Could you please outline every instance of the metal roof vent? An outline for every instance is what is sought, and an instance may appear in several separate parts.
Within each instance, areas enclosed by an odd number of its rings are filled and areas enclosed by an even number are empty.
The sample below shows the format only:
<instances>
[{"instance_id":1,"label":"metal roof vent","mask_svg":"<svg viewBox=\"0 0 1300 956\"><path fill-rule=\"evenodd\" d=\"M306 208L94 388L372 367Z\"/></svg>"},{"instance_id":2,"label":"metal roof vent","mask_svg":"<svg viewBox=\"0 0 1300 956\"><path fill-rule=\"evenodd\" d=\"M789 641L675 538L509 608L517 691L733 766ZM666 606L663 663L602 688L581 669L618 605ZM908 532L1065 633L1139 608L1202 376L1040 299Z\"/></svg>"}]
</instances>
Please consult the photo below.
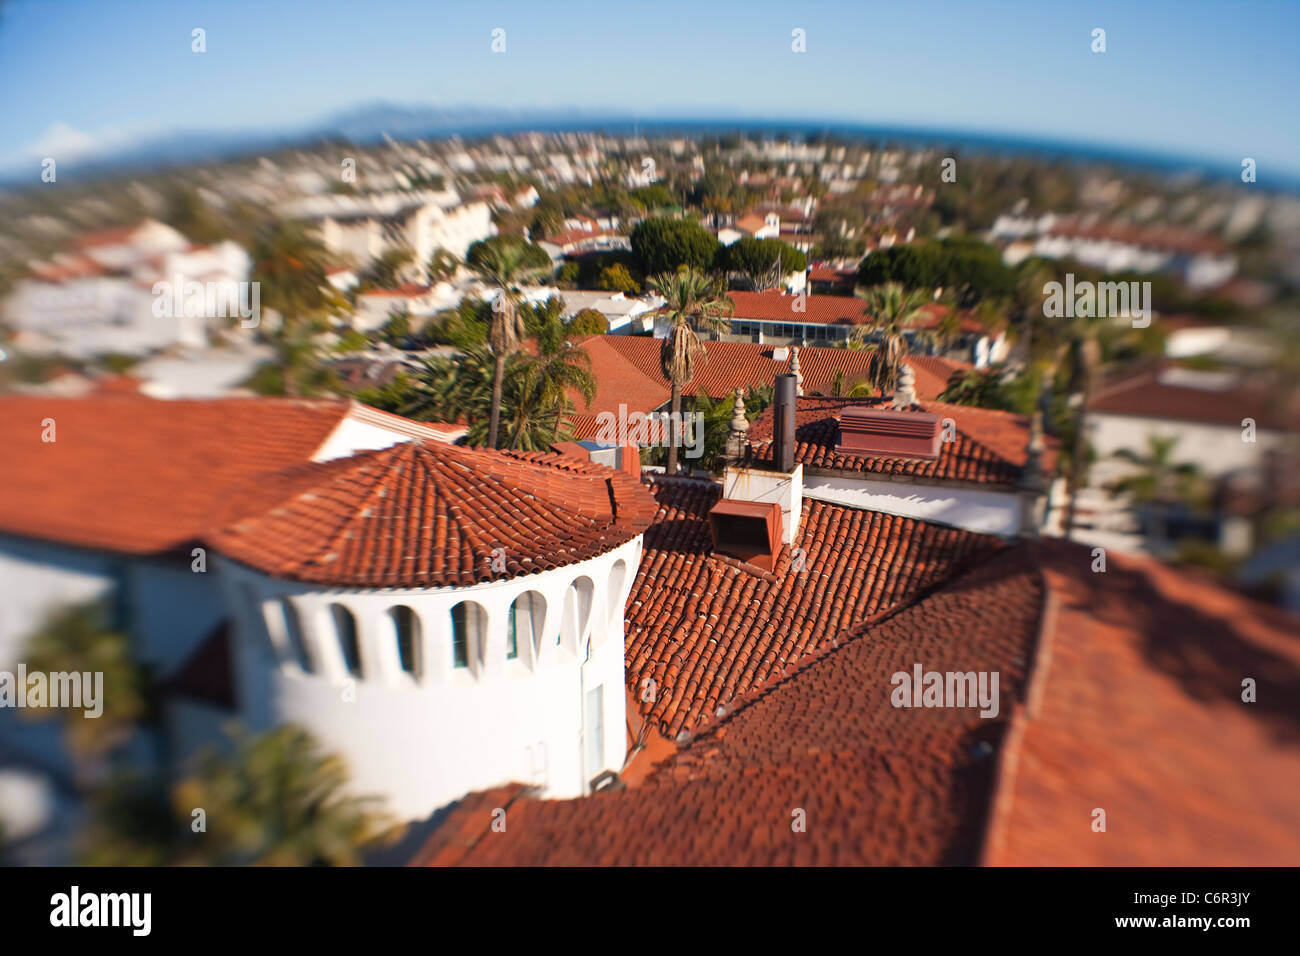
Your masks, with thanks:
<instances>
[{"instance_id":1,"label":"metal roof vent","mask_svg":"<svg viewBox=\"0 0 1300 956\"><path fill-rule=\"evenodd\" d=\"M879 456L936 459L940 451L941 421L940 416L929 413L879 407L857 406L845 408L841 414L837 453L860 456Z\"/></svg>"}]
</instances>

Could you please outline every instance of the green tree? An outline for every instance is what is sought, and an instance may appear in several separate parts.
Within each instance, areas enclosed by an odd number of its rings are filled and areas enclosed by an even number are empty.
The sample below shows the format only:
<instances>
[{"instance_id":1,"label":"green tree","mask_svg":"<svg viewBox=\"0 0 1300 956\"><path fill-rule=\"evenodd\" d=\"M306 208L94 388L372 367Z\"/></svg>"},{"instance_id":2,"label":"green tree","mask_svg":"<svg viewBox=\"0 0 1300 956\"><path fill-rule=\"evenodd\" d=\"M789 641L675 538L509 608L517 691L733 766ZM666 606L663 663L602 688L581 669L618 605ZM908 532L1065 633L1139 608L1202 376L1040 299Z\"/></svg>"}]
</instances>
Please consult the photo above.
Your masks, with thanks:
<instances>
[{"instance_id":1,"label":"green tree","mask_svg":"<svg viewBox=\"0 0 1300 956\"><path fill-rule=\"evenodd\" d=\"M637 224L630 237L632 250L644 275L672 273L684 266L699 272L712 270L720 245L717 239L696 220L650 217Z\"/></svg>"},{"instance_id":2,"label":"green tree","mask_svg":"<svg viewBox=\"0 0 1300 956\"><path fill-rule=\"evenodd\" d=\"M35 720L60 719L68 745L76 765L79 786L84 789L104 772L109 754L128 740L147 711L145 673L134 661L129 635L105 626L106 606L96 602L61 607L50 611L28 641L26 662L29 672L54 673L102 674L102 687L97 704L103 711L97 716L88 716L85 708L47 706L23 708L22 715Z\"/></svg>"},{"instance_id":3,"label":"green tree","mask_svg":"<svg viewBox=\"0 0 1300 956\"><path fill-rule=\"evenodd\" d=\"M265 233L253 249L253 281L260 283L260 303L282 315L275 341L279 355L285 394L301 395L302 383L317 364L312 337L326 327L328 316L343 309L345 305L327 280L326 272L329 256L324 246L315 234L299 222L279 222Z\"/></svg>"},{"instance_id":4,"label":"green tree","mask_svg":"<svg viewBox=\"0 0 1300 956\"><path fill-rule=\"evenodd\" d=\"M427 271L430 281L435 284L440 282L447 281L454 277L460 265L459 261L454 254L443 248L439 248L434 251L427 266Z\"/></svg>"},{"instance_id":5,"label":"green tree","mask_svg":"<svg viewBox=\"0 0 1300 956\"><path fill-rule=\"evenodd\" d=\"M911 289L925 290L944 289L959 305L970 306L987 297L1003 297L1011 294L1015 283L1011 271L1002 261L1000 252L994 247L974 239L963 237L896 246L870 253L859 266L858 284L868 287L894 282Z\"/></svg>"},{"instance_id":6,"label":"green tree","mask_svg":"<svg viewBox=\"0 0 1300 956\"><path fill-rule=\"evenodd\" d=\"M625 266L620 263L615 263L606 267L600 274L599 289L635 294L639 294L641 290L640 286L632 276Z\"/></svg>"},{"instance_id":7,"label":"green tree","mask_svg":"<svg viewBox=\"0 0 1300 956\"><path fill-rule=\"evenodd\" d=\"M683 386L692 380L696 361L706 352L695 330L701 327L726 328L729 318L734 312L734 305L718 281L694 269L687 268L671 273L655 275L648 280L650 285L664 297L669 331L661 346L661 368L671 384L671 409L673 422L680 420ZM667 473L674 476L677 472L679 435L672 434L668 446Z\"/></svg>"},{"instance_id":8,"label":"green tree","mask_svg":"<svg viewBox=\"0 0 1300 956\"><path fill-rule=\"evenodd\" d=\"M233 756L211 751L200 762L196 773L182 780L174 790L172 804L177 817L187 820L193 808L204 808L208 830L200 835L189 857L205 864L291 866L320 865L354 865L361 862L361 849L383 834L390 824L377 812L378 799L349 796L345 791L348 774L341 757L324 753L312 735L293 725L250 737L236 730Z\"/></svg>"},{"instance_id":9,"label":"green tree","mask_svg":"<svg viewBox=\"0 0 1300 956\"><path fill-rule=\"evenodd\" d=\"M1152 434L1147 436L1147 447L1144 453L1125 448L1115 452L1115 457L1131 465L1134 470L1110 483L1106 489L1112 495L1125 497L1150 514L1156 554L1164 554L1167 550L1167 526L1169 513L1179 505L1198 504L1204 500L1204 488L1199 471L1194 464L1174 462L1173 453L1179 439L1173 436L1163 437Z\"/></svg>"},{"instance_id":10,"label":"green tree","mask_svg":"<svg viewBox=\"0 0 1300 956\"><path fill-rule=\"evenodd\" d=\"M870 384L885 394L892 393L896 385L899 371L914 342L927 341L931 338L930 333L919 328L918 324L926 315L924 298L919 292L907 290L897 283L888 284L858 291L861 297L865 299L871 319L870 323L856 326L851 331L850 345L862 348L872 354Z\"/></svg>"},{"instance_id":11,"label":"green tree","mask_svg":"<svg viewBox=\"0 0 1300 956\"><path fill-rule=\"evenodd\" d=\"M608 330L608 321L604 315L595 309L584 309L576 313L568 323L570 334L576 336L596 334L605 334Z\"/></svg>"},{"instance_id":12,"label":"green tree","mask_svg":"<svg viewBox=\"0 0 1300 956\"><path fill-rule=\"evenodd\" d=\"M750 281L759 290L782 287L786 275L806 269L808 260L804 254L778 239L758 239L751 237L745 237L720 250L718 260L720 267L727 272L741 275Z\"/></svg>"},{"instance_id":13,"label":"green tree","mask_svg":"<svg viewBox=\"0 0 1300 956\"><path fill-rule=\"evenodd\" d=\"M479 277L497 289L488 330L488 343L495 359L490 418L487 439L488 447L497 448L503 384L507 357L516 349L526 333L522 317L518 314L519 284L532 278L538 278L550 271L552 261L540 247L507 237L494 237L473 244L467 254L467 264Z\"/></svg>"},{"instance_id":14,"label":"green tree","mask_svg":"<svg viewBox=\"0 0 1300 956\"><path fill-rule=\"evenodd\" d=\"M415 252L407 246L395 246L386 250L373 260L361 278L360 289L364 291L371 289L393 289L402 284L404 277L414 262Z\"/></svg>"}]
</instances>

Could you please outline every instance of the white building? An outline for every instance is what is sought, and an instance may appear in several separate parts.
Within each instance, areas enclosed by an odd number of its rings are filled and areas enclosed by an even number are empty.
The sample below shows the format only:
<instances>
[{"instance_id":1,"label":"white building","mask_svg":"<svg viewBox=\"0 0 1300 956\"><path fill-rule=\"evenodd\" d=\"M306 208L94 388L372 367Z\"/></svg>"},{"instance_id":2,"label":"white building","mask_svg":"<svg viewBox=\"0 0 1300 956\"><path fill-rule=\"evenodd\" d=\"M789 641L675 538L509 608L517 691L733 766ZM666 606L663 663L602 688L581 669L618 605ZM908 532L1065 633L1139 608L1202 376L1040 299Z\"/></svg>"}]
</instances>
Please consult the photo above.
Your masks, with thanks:
<instances>
[{"instance_id":1,"label":"white building","mask_svg":"<svg viewBox=\"0 0 1300 956\"><path fill-rule=\"evenodd\" d=\"M358 792L379 793L402 818L421 816L474 787L522 779L559 794L581 794L601 772L621 769L625 748L622 604L637 568L643 528L654 515L653 501L629 475L552 455L524 460L452 447L456 429L413 422L347 401L282 399L158 400L118 392L81 398L11 397L0 399L0 435L9 456L0 477L0 671L15 672L47 612L74 603L103 600L112 610L108 624L130 635L134 655L166 689L164 725L130 744L135 764L148 763L165 734L170 752L184 755L213 740L232 717L255 729L294 720L348 760ZM56 722L33 724L20 711L0 708L0 794L25 794L20 807L0 805L0 819L21 818L25 837L52 836L72 819L53 812L73 796L72 769ZM310 519L327 488L339 508L351 489L358 498L323 524ZM223 704L195 687L229 673ZM318 547L289 529L300 518L321 534ZM55 422L54 442L39 441L47 418ZM353 677L354 701L339 684ZM399 524L409 536L396 545Z\"/></svg>"},{"instance_id":2,"label":"white building","mask_svg":"<svg viewBox=\"0 0 1300 956\"><path fill-rule=\"evenodd\" d=\"M415 252L415 265L423 267L440 248L463 260L470 245L494 234L490 206L483 202L462 203L454 190L426 190L357 196L339 195L319 196L295 201L284 206L283 213L289 217L309 220L318 224L322 241L334 255L353 261L362 268L390 249L405 247Z\"/></svg>"},{"instance_id":3,"label":"white building","mask_svg":"<svg viewBox=\"0 0 1300 956\"><path fill-rule=\"evenodd\" d=\"M89 234L49 262L36 264L4 304L3 314L27 350L87 357L106 353L141 354L173 346L203 347L212 329L242 322L236 306L255 304L244 288L252 265L247 253L233 242L197 246L166 224L147 220L135 226ZM183 290L182 308L174 308L172 289ZM204 293L192 299L188 292L196 282Z\"/></svg>"}]
</instances>

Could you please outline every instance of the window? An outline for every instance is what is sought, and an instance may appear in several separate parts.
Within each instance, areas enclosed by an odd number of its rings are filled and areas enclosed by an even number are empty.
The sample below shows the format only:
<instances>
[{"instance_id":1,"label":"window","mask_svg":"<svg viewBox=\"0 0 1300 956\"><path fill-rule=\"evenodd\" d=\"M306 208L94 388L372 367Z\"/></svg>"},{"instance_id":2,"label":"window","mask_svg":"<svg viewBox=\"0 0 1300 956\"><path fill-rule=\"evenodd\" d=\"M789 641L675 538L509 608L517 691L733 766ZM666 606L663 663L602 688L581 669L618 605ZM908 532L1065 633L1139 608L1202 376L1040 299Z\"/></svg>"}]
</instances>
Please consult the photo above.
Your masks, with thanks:
<instances>
[{"instance_id":1,"label":"window","mask_svg":"<svg viewBox=\"0 0 1300 956\"><path fill-rule=\"evenodd\" d=\"M350 675L358 678L362 677L362 664L355 618L349 609L339 604L331 604L330 610L345 668Z\"/></svg>"},{"instance_id":2,"label":"window","mask_svg":"<svg viewBox=\"0 0 1300 956\"><path fill-rule=\"evenodd\" d=\"M627 576L627 565L621 558L612 567L608 581L608 606L611 623L617 622L623 611L622 592Z\"/></svg>"},{"instance_id":3,"label":"window","mask_svg":"<svg viewBox=\"0 0 1300 956\"><path fill-rule=\"evenodd\" d=\"M393 623L395 631L399 663L402 671L418 679L422 673L422 646L421 648L419 621L412 609L406 606L398 606L390 609L388 613Z\"/></svg>"},{"instance_id":4,"label":"window","mask_svg":"<svg viewBox=\"0 0 1300 956\"><path fill-rule=\"evenodd\" d=\"M583 576L572 583L566 592L563 608L562 624L557 640L557 644L564 643L572 653L579 654L582 641L587 631L594 593L594 586L590 578Z\"/></svg>"},{"instance_id":5,"label":"window","mask_svg":"<svg viewBox=\"0 0 1300 956\"><path fill-rule=\"evenodd\" d=\"M295 607L289 599L283 597L279 602L283 614L285 626L285 633L295 661L302 671L309 674L315 673L314 663L304 637L299 616Z\"/></svg>"},{"instance_id":6,"label":"window","mask_svg":"<svg viewBox=\"0 0 1300 956\"><path fill-rule=\"evenodd\" d=\"M541 649L541 635L545 624L546 602L541 593L534 591L526 591L518 596L512 604L509 612L507 636L507 659L518 659L532 656L532 660L537 660Z\"/></svg>"},{"instance_id":7,"label":"window","mask_svg":"<svg viewBox=\"0 0 1300 956\"><path fill-rule=\"evenodd\" d=\"M481 670L483 663L486 626L486 614L482 607L474 602L464 601L454 606L451 611L452 623L452 661L454 669L468 669L476 673Z\"/></svg>"},{"instance_id":8,"label":"window","mask_svg":"<svg viewBox=\"0 0 1300 956\"><path fill-rule=\"evenodd\" d=\"M454 606L452 610L453 634L453 665L457 668L469 668L469 631L467 605L463 602Z\"/></svg>"},{"instance_id":9,"label":"window","mask_svg":"<svg viewBox=\"0 0 1300 956\"><path fill-rule=\"evenodd\" d=\"M518 624L517 613L518 599L509 607L508 622L506 655L507 659L518 659Z\"/></svg>"}]
</instances>

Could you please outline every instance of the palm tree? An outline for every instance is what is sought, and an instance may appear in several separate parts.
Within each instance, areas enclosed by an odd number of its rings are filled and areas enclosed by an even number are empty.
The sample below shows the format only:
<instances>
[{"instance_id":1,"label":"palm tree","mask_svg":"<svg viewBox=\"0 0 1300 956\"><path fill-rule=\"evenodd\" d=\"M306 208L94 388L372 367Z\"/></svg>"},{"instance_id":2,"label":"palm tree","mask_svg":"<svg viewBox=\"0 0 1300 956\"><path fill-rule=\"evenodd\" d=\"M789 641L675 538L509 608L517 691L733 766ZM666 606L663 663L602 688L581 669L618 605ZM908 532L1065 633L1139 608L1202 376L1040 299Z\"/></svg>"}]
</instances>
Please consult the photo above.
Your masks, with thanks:
<instances>
[{"instance_id":1,"label":"palm tree","mask_svg":"<svg viewBox=\"0 0 1300 956\"><path fill-rule=\"evenodd\" d=\"M553 296L545 305L532 310L536 332L536 356L528 362L527 373L533 381L538 411L554 415L554 433L560 434L563 418L573 407L568 395L571 390L576 391L590 404L596 393L596 381L590 370L591 360L586 352L576 347L576 340L582 337L581 328L575 331L562 320L563 300ZM520 432L516 427L510 448L518 447Z\"/></svg>"},{"instance_id":2,"label":"palm tree","mask_svg":"<svg viewBox=\"0 0 1300 956\"><path fill-rule=\"evenodd\" d=\"M192 773L170 788L164 773L132 773L117 775L92 795L90 818L82 837L84 866L148 865L352 865L361 862L362 851L395 833L376 808L377 800L346 795L347 773L340 757L324 753L304 730L289 725L251 738L236 727L232 729L233 746L205 753ZM203 826L195 831L196 810L202 810Z\"/></svg>"},{"instance_id":3,"label":"palm tree","mask_svg":"<svg viewBox=\"0 0 1300 956\"><path fill-rule=\"evenodd\" d=\"M457 422L464 419L471 427L490 416L493 357L484 346L469 347L454 359L423 359L420 368L411 376L409 399L399 408L399 414L421 421Z\"/></svg>"},{"instance_id":4,"label":"palm tree","mask_svg":"<svg viewBox=\"0 0 1300 956\"><path fill-rule=\"evenodd\" d=\"M671 421L680 421L683 386L693 379L695 361L706 352L696 333L697 328L725 329L735 306L717 280L690 268L683 268L674 273L666 273L650 277L647 283L665 298L665 316L670 325L669 332L661 347L661 368L671 384ZM667 474L676 475L678 462L677 442L681 436L671 429L668 451Z\"/></svg>"},{"instance_id":5,"label":"palm tree","mask_svg":"<svg viewBox=\"0 0 1300 956\"><path fill-rule=\"evenodd\" d=\"M194 808L204 808L207 826L195 849L196 861L240 865L355 865L361 861L361 849L385 831L388 822L375 810L376 799L350 796L343 792L349 775L341 758L322 752L317 742L304 730L290 725L252 738L236 730L233 756L210 752L200 763L198 773L180 782L172 793L174 812L187 821Z\"/></svg>"},{"instance_id":6,"label":"palm tree","mask_svg":"<svg viewBox=\"0 0 1300 956\"><path fill-rule=\"evenodd\" d=\"M259 283L260 303L280 313L281 323L276 342L284 374L284 391L291 395L299 394L304 371L312 365L314 350L310 341L313 334L323 329L329 315L344 308L344 304L327 280L326 273L329 255L324 245L314 233L300 223L290 221L278 223L258 241L253 251L253 280Z\"/></svg>"},{"instance_id":7,"label":"palm tree","mask_svg":"<svg viewBox=\"0 0 1300 956\"><path fill-rule=\"evenodd\" d=\"M537 247L512 237L496 237L473 244L467 255L467 264L479 277L497 289L489 322L488 342L495 360L487 445L496 449L502 398L502 390L507 356L516 350L526 334L525 324L517 309L519 299L518 284L530 278L536 278L550 271L550 259ZM546 259L544 266L537 254Z\"/></svg>"},{"instance_id":8,"label":"palm tree","mask_svg":"<svg viewBox=\"0 0 1300 956\"><path fill-rule=\"evenodd\" d=\"M1152 434L1147 436L1147 450L1143 454L1126 448L1115 451L1115 457L1134 466L1134 471L1110 483L1107 489L1112 495L1126 495L1133 503L1146 509L1154 519L1156 551L1161 554L1165 549L1167 514L1176 505L1195 501L1202 493L1202 484L1198 468L1192 463L1174 463L1172 453L1179 440L1176 436L1164 437Z\"/></svg>"},{"instance_id":9,"label":"palm tree","mask_svg":"<svg viewBox=\"0 0 1300 956\"><path fill-rule=\"evenodd\" d=\"M874 319L869 323L857 326L851 331L848 347L863 349L873 354L871 369L871 383L884 394L890 394L896 386L899 371L914 342L932 341L931 333L918 329L917 324L927 316L925 296L914 290L907 290L899 283L888 283L866 289L855 290L855 294L866 300L868 310ZM868 344L867 338L875 339Z\"/></svg>"},{"instance_id":10,"label":"palm tree","mask_svg":"<svg viewBox=\"0 0 1300 956\"><path fill-rule=\"evenodd\" d=\"M69 748L77 765L78 787L84 789L102 772L109 753L129 739L146 711L145 676L134 660L129 636L104 626L105 609L95 602L60 607L50 612L28 642L27 665L30 672L53 673L103 674L97 705L103 708L98 717L88 717L84 708L60 707L26 708L22 713L34 719L57 717L64 722Z\"/></svg>"}]
</instances>

